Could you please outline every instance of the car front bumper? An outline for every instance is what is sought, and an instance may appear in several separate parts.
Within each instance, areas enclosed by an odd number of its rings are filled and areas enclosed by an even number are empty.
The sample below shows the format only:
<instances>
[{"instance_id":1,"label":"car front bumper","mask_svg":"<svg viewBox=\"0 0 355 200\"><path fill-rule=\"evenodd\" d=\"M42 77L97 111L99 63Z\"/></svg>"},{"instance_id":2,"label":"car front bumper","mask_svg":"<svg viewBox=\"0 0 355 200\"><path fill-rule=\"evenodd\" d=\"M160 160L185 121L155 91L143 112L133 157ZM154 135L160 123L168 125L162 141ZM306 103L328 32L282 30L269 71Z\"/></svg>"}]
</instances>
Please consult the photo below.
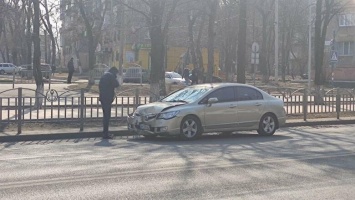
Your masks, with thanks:
<instances>
[{"instance_id":1,"label":"car front bumper","mask_svg":"<svg viewBox=\"0 0 355 200\"><path fill-rule=\"evenodd\" d=\"M146 121L145 122L144 117L138 116L128 116L127 118L127 122L128 130L140 135L150 135L171 136L175 136L180 134L180 129L181 119L180 117L176 117L172 119L168 120L158 119L154 119Z\"/></svg>"}]
</instances>

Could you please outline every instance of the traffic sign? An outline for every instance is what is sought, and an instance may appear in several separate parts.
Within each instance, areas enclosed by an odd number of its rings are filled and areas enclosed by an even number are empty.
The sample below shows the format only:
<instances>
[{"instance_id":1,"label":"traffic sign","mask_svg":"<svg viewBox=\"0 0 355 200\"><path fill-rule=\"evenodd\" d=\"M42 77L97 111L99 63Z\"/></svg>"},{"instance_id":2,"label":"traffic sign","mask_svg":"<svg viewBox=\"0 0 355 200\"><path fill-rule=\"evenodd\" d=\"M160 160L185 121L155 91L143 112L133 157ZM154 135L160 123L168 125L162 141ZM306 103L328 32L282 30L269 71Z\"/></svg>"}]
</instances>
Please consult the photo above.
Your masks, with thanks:
<instances>
[{"instance_id":1,"label":"traffic sign","mask_svg":"<svg viewBox=\"0 0 355 200\"><path fill-rule=\"evenodd\" d=\"M252 44L252 52L254 53L258 53L260 49L259 44L255 42Z\"/></svg>"},{"instance_id":2,"label":"traffic sign","mask_svg":"<svg viewBox=\"0 0 355 200\"><path fill-rule=\"evenodd\" d=\"M259 62L259 53L254 53L254 51L251 55L251 64L257 64L258 66Z\"/></svg>"},{"instance_id":3,"label":"traffic sign","mask_svg":"<svg viewBox=\"0 0 355 200\"><path fill-rule=\"evenodd\" d=\"M338 63L338 55L337 51L333 51L335 50L331 51L330 62L336 63L337 61Z\"/></svg>"}]
</instances>

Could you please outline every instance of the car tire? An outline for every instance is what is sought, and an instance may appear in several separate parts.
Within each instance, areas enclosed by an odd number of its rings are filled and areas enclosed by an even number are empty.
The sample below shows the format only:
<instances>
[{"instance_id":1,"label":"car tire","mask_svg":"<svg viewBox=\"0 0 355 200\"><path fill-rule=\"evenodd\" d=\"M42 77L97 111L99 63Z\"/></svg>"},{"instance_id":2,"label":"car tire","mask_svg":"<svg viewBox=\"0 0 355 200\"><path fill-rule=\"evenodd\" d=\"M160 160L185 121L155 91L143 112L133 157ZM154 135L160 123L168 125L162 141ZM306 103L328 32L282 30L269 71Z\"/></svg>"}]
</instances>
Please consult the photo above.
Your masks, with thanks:
<instances>
[{"instance_id":1,"label":"car tire","mask_svg":"<svg viewBox=\"0 0 355 200\"><path fill-rule=\"evenodd\" d=\"M266 113L268 114L263 115L261 119L260 120L259 125L259 129L257 131L259 135L266 136L270 136L274 134L277 128L277 121L276 116L270 113Z\"/></svg>"},{"instance_id":2,"label":"car tire","mask_svg":"<svg viewBox=\"0 0 355 200\"><path fill-rule=\"evenodd\" d=\"M193 140L199 137L202 133L202 127L200 121L197 117L193 116L186 116L182 121L180 127L180 134L183 139L188 140Z\"/></svg>"},{"instance_id":3,"label":"car tire","mask_svg":"<svg viewBox=\"0 0 355 200\"><path fill-rule=\"evenodd\" d=\"M0 75L6 74L5 73L5 71L4 70L0 70Z\"/></svg>"}]
</instances>

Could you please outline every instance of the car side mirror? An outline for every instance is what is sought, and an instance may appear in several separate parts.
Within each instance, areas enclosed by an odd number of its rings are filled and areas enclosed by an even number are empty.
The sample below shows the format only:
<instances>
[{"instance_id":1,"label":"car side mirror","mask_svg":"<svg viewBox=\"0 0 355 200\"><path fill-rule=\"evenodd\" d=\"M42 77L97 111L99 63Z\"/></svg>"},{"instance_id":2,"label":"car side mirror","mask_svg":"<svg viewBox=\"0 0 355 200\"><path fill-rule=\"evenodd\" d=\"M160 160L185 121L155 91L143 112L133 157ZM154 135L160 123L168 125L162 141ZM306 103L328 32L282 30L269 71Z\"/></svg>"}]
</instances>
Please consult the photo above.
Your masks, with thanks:
<instances>
[{"instance_id":1,"label":"car side mirror","mask_svg":"<svg viewBox=\"0 0 355 200\"><path fill-rule=\"evenodd\" d=\"M218 98L209 98L208 101L208 105L211 105L218 102Z\"/></svg>"}]
</instances>

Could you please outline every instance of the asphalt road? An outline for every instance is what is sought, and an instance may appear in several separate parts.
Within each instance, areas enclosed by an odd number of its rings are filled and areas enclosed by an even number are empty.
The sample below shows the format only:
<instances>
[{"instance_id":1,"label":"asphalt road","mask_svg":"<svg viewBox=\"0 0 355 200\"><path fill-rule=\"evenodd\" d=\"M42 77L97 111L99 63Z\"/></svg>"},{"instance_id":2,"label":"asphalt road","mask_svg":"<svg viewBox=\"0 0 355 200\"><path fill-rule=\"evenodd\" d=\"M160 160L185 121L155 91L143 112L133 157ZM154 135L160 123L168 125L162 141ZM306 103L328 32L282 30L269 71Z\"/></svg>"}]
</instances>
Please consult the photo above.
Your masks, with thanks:
<instances>
[{"instance_id":1,"label":"asphalt road","mask_svg":"<svg viewBox=\"0 0 355 200\"><path fill-rule=\"evenodd\" d=\"M355 193L355 125L347 126L289 128L278 132L274 137L261 137L251 132L240 133L230 136L209 135L195 141L182 141L164 138L148 140L142 138L136 139L117 139L107 142L100 139L61 140L11 143L0 143L0 199L155 199L313 199L354 199Z\"/></svg>"}]
</instances>

